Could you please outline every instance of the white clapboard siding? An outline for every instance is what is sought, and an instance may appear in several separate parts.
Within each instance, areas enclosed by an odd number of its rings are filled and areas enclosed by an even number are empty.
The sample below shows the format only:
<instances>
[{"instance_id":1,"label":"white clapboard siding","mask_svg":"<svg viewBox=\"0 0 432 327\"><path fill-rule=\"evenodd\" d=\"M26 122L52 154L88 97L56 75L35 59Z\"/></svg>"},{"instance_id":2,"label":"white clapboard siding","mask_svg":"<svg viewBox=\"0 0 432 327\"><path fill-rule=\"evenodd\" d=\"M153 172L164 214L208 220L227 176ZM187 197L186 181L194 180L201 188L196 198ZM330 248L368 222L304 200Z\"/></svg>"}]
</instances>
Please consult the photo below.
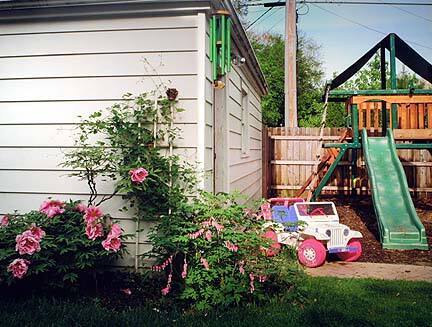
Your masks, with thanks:
<instances>
[{"instance_id":1,"label":"white clapboard siding","mask_svg":"<svg viewBox=\"0 0 432 327\"><path fill-rule=\"evenodd\" d=\"M245 195L248 202L261 198L262 171L261 146L261 114L259 98L252 85L238 67L234 66L228 77L228 89L227 102L229 110L228 124L229 134L229 149L230 191L239 191ZM242 146L242 86L247 88L249 102L248 106L249 114L248 118L249 150L246 154L241 152Z\"/></svg>"},{"instance_id":2,"label":"white clapboard siding","mask_svg":"<svg viewBox=\"0 0 432 327\"><path fill-rule=\"evenodd\" d=\"M0 147L71 147L75 146L75 142L78 130L76 125L2 125L0 128ZM180 129L180 137L175 140L175 145L179 147L196 147L196 124L174 124L175 127ZM96 136L92 141L97 141Z\"/></svg>"},{"instance_id":3,"label":"white clapboard siding","mask_svg":"<svg viewBox=\"0 0 432 327\"><path fill-rule=\"evenodd\" d=\"M136 246L134 242L128 241L127 243L126 241L126 246L129 253L130 254L121 259L116 263L116 266L123 268L126 267L130 268L134 267L135 263L135 259L134 257L136 252ZM151 250L151 244L147 242L148 243L140 243L138 249L138 255L142 255L146 253ZM141 267L146 266L143 262L143 258L141 257L140 256L139 265Z\"/></svg>"},{"instance_id":4,"label":"white clapboard siding","mask_svg":"<svg viewBox=\"0 0 432 327\"><path fill-rule=\"evenodd\" d=\"M0 171L0 192L9 193L16 193L23 192L27 193L62 194L68 194L85 195L89 193L89 189L86 181L82 181L75 177L70 177L67 172L49 171ZM114 189L113 183L110 181L105 181L98 177L97 182L98 190L99 194L112 194Z\"/></svg>"},{"instance_id":5,"label":"white clapboard siding","mask_svg":"<svg viewBox=\"0 0 432 327\"><path fill-rule=\"evenodd\" d=\"M33 79L13 80L0 80L0 102L5 101L35 101L58 100L101 100L120 99L126 93L139 94L156 88L156 85L163 83L169 87L174 87L178 89L179 93L182 98L197 98L196 88L197 80L195 75L187 76L166 76L155 79L148 77L108 77L84 78Z\"/></svg>"},{"instance_id":6,"label":"white clapboard siding","mask_svg":"<svg viewBox=\"0 0 432 327\"><path fill-rule=\"evenodd\" d=\"M38 171L42 170L59 171L71 171L71 168L59 166L65 159L65 154L66 154L74 150L74 148L62 148L58 147L46 148L38 148L20 147L2 148L0 145L0 170L23 170ZM189 163L194 163L196 160L196 148L174 148L173 154L179 156ZM169 150L166 149L162 151L166 155Z\"/></svg>"},{"instance_id":7,"label":"white clapboard siding","mask_svg":"<svg viewBox=\"0 0 432 327\"><path fill-rule=\"evenodd\" d=\"M139 94L153 90L160 84L178 89L179 99L178 106L186 110L175 115L175 126L181 130L181 134L174 147L174 154L180 156L182 160L193 165L197 159L197 109L199 105L197 90L198 77L197 20L195 15L181 17L157 17L38 21L10 23L0 23L0 181L0 214L18 210L20 214L37 209L44 200L49 197L66 201L70 199L87 201L89 194L87 182L68 176L71 171L58 165L64 161L64 155L73 148L79 122L90 114L119 102L125 93ZM124 212L118 210L127 204L119 194L102 205L102 210L120 221L125 233L135 235L134 209ZM134 266L135 241L139 242L139 254L150 250L147 234L151 224L142 222L139 227L143 229L136 241L135 236L126 241L130 254L116 265ZM98 180L98 191L100 195L111 194L115 187L113 182ZM163 148L160 153L167 154L169 149ZM206 116L209 125L213 122Z\"/></svg>"},{"instance_id":8,"label":"white clapboard siding","mask_svg":"<svg viewBox=\"0 0 432 327\"><path fill-rule=\"evenodd\" d=\"M198 53L189 51L188 52L148 53L125 53L89 55L59 56L49 56L0 58L0 79L23 78L76 77L111 76L184 75L197 74L196 62ZM181 65L177 64L182 61Z\"/></svg>"},{"instance_id":9,"label":"white clapboard siding","mask_svg":"<svg viewBox=\"0 0 432 327\"><path fill-rule=\"evenodd\" d=\"M19 215L33 210L38 210L43 201L47 200L48 198L61 200L67 202L70 200L78 201L79 200L86 204L89 198L88 194L82 194L78 195L74 194L57 194L50 192L46 193L12 193L10 191L5 193L4 192L0 193L0 214L13 213L16 209ZM131 209L125 212L118 210L126 206L129 208L129 204L118 194L108 201L102 203L101 208L104 213L108 213L116 219L120 219L125 220L129 219L136 214L135 210ZM99 201L100 197L96 199Z\"/></svg>"},{"instance_id":10,"label":"white clapboard siding","mask_svg":"<svg viewBox=\"0 0 432 327\"><path fill-rule=\"evenodd\" d=\"M144 30L188 28L197 27L197 23L196 16L173 16L168 19L159 17L146 17L134 18L134 17L110 19L83 19L78 22L73 20L53 21L37 21L13 23L14 22L4 23L1 26L0 35L17 34L30 34L72 32L119 30L124 30L137 29Z\"/></svg>"},{"instance_id":11,"label":"white clapboard siding","mask_svg":"<svg viewBox=\"0 0 432 327\"><path fill-rule=\"evenodd\" d=\"M196 38L189 37L194 33L195 29L183 28L177 29L141 30L127 30L88 32L58 33L52 34L38 34L6 35L0 36L0 57L11 56L23 56L71 54L97 53L140 52L179 51L189 51L197 48Z\"/></svg>"},{"instance_id":12,"label":"white clapboard siding","mask_svg":"<svg viewBox=\"0 0 432 327\"><path fill-rule=\"evenodd\" d=\"M70 101L34 102L30 103L26 102L0 102L0 125L17 124L25 125L30 124L75 124L80 122L96 111L101 110L105 113L104 109L122 101L99 100L97 101ZM197 118L197 100L188 99L180 100L176 106L184 111L176 112L174 118L176 123L195 123Z\"/></svg>"}]
</instances>

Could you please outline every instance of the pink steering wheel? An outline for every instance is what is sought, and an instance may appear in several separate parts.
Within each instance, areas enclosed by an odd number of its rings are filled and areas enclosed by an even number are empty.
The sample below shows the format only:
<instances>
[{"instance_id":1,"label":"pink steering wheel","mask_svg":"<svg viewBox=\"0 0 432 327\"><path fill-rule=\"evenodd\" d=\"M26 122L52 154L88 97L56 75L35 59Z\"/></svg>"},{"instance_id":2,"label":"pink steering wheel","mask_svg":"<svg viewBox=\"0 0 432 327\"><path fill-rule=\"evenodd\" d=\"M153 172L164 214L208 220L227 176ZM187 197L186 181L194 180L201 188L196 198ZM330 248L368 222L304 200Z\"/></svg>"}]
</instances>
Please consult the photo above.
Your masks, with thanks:
<instances>
[{"instance_id":1,"label":"pink steering wheel","mask_svg":"<svg viewBox=\"0 0 432 327\"><path fill-rule=\"evenodd\" d=\"M310 214L311 216L316 215L325 215L325 213L323 209L321 208L315 208Z\"/></svg>"}]
</instances>

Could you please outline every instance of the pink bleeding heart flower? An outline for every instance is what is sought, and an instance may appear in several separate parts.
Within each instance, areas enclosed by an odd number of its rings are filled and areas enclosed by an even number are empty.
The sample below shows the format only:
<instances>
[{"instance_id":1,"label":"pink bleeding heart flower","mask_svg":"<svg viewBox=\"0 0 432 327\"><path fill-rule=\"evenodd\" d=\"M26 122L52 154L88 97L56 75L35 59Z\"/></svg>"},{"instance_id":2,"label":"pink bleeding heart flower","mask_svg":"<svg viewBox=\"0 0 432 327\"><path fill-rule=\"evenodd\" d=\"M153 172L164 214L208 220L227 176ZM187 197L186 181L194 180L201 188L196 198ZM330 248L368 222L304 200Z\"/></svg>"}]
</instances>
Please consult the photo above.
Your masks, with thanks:
<instances>
[{"instance_id":1,"label":"pink bleeding heart flower","mask_svg":"<svg viewBox=\"0 0 432 327\"><path fill-rule=\"evenodd\" d=\"M34 224L32 224L30 230L31 233L38 242L40 242L42 238L46 235L45 231L44 231L39 227L38 227Z\"/></svg>"},{"instance_id":2,"label":"pink bleeding heart flower","mask_svg":"<svg viewBox=\"0 0 432 327\"><path fill-rule=\"evenodd\" d=\"M9 225L9 217L8 215L4 215L1 219L0 221L0 225L1 227L5 227Z\"/></svg>"},{"instance_id":3,"label":"pink bleeding heart flower","mask_svg":"<svg viewBox=\"0 0 432 327\"><path fill-rule=\"evenodd\" d=\"M237 252L239 248L238 246L234 244L229 241L225 241L224 243L226 248L230 251L235 252Z\"/></svg>"},{"instance_id":4,"label":"pink bleeding heart flower","mask_svg":"<svg viewBox=\"0 0 432 327\"><path fill-rule=\"evenodd\" d=\"M208 229L205 233L205 237L207 241L211 241L212 239L212 232L209 230Z\"/></svg>"},{"instance_id":5,"label":"pink bleeding heart flower","mask_svg":"<svg viewBox=\"0 0 432 327\"><path fill-rule=\"evenodd\" d=\"M65 205L62 201L54 200L47 200L42 203L42 204L39 211L47 215L48 218L52 218L57 215L61 214L65 211L64 207Z\"/></svg>"},{"instance_id":6,"label":"pink bleeding heart flower","mask_svg":"<svg viewBox=\"0 0 432 327\"><path fill-rule=\"evenodd\" d=\"M131 177L132 182L137 183L141 183L146 179L149 174L147 170L144 168L140 167L140 168L133 169L129 171L130 179Z\"/></svg>"},{"instance_id":7,"label":"pink bleeding heart flower","mask_svg":"<svg viewBox=\"0 0 432 327\"><path fill-rule=\"evenodd\" d=\"M120 289L121 292L127 295L131 295L132 294L132 290L131 292L130 288L126 288L124 289Z\"/></svg>"},{"instance_id":8,"label":"pink bleeding heart flower","mask_svg":"<svg viewBox=\"0 0 432 327\"><path fill-rule=\"evenodd\" d=\"M251 273L249 274L250 284L250 293L253 293L255 289L254 282L254 280L255 278L253 273Z\"/></svg>"},{"instance_id":9,"label":"pink bleeding heart flower","mask_svg":"<svg viewBox=\"0 0 432 327\"><path fill-rule=\"evenodd\" d=\"M186 260L186 256L184 259L183 270L181 275L184 280L187 276L187 271L188 265Z\"/></svg>"},{"instance_id":10,"label":"pink bleeding heart flower","mask_svg":"<svg viewBox=\"0 0 432 327\"><path fill-rule=\"evenodd\" d=\"M209 270L209 264L207 260L205 258L201 257L200 259L201 263L205 269L205 270Z\"/></svg>"},{"instance_id":11,"label":"pink bleeding heart flower","mask_svg":"<svg viewBox=\"0 0 432 327\"><path fill-rule=\"evenodd\" d=\"M23 259L14 259L9 265L7 269L10 273L11 271L14 278L22 279L26 274L28 270L28 266L30 263L30 261Z\"/></svg>"},{"instance_id":12,"label":"pink bleeding heart flower","mask_svg":"<svg viewBox=\"0 0 432 327\"><path fill-rule=\"evenodd\" d=\"M239 271L241 274L245 274L244 263L243 259L242 261L239 262Z\"/></svg>"},{"instance_id":13,"label":"pink bleeding heart flower","mask_svg":"<svg viewBox=\"0 0 432 327\"><path fill-rule=\"evenodd\" d=\"M86 227L86 234L89 240L94 240L99 237L102 237L103 235L103 227L101 223L95 223L97 224L92 223L88 223Z\"/></svg>"},{"instance_id":14,"label":"pink bleeding heart flower","mask_svg":"<svg viewBox=\"0 0 432 327\"><path fill-rule=\"evenodd\" d=\"M25 254L31 255L35 253L35 252L39 252L41 248L40 245L39 240L33 234L30 230L28 230L24 232L23 233L16 236L16 251L18 251L20 255L24 255Z\"/></svg>"},{"instance_id":15,"label":"pink bleeding heart flower","mask_svg":"<svg viewBox=\"0 0 432 327\"><path fill-rule=\"evenodd\" d=\"M75 210L81 213L85 214L87 209L87 205L83 204L85 203L80 202L75 206Z\"/></svg>"},{"instance_id":16,"label":"pink bleeding heart flower","mask_svg":"<svg viewBox=\"0 0 432 327\"><path fill-rule=\"evenodd\" d=\"M95 221L103 216L102 210L98 207L90 206L85 210L84 219L87 224L95 222Z\"/></svg>"}]
</instances>

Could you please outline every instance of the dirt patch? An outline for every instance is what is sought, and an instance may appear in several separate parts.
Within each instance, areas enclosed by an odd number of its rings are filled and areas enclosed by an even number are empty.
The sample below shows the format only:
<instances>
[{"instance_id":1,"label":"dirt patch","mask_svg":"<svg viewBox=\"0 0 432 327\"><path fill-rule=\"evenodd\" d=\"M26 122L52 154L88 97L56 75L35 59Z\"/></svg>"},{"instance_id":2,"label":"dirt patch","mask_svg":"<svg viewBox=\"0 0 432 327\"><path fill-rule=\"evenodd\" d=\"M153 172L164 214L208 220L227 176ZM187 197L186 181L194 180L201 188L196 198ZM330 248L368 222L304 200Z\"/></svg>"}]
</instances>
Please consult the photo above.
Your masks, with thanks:
<instances>
[{"instance_id":1,"label":"dirt patch","mask_svg":"<svg viewBox=\"0 0 432 327\"><path fill-rule=\"evenodd\" d=\"M373 205L370 197L347 197L345 198L337 198L327 199L335 202L336 204L341 223L345 224L354 230L360 231L363 235L362 245L363 249L363 254L359 261L364 262L390 263L399 264L407 264L432 266L432 250L425 251L419 250L383 250L379 239L378 227ZM429 246L432 247L432 205L426 201L415 201L416 210L422 222L425 227Z\"/></svg>"}]
</instances>

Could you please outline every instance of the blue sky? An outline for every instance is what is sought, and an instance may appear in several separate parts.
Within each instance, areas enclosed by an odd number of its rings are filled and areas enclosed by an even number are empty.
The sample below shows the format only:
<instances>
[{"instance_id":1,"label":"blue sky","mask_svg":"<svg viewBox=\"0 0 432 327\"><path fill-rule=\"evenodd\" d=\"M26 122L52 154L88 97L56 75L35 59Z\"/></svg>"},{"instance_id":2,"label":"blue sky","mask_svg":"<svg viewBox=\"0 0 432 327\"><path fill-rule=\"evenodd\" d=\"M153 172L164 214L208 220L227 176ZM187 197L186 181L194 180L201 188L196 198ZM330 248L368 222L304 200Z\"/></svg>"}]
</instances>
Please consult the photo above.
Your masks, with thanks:
<instances>
[{"instance_id":1,"label":"blue sky","mask_svg":"<svg viewBox=\"0 0 432 327\"><path fill-rule=\"evenodd\" d=\"M385 33L395 32L408 43L428 61L432 63L432 6L400 6L396 8L388 5L340 5L320 4L321 9L314 5L309 4L309 13L299 16L298 29L314 40L321 48L321 57L324 63L323 67L327 78L330 78L335 70L340 73L385 36L343 19L325 11L326 10L333 12L338 15L360 23ZM250 29L262 32L270 30L279 34L284 34L284 7L272 10ZM267 9L262 7L250 7L248 20L252 21ZM299 14L306 13L308 9L302 5L298 5ZM410 0L414 2L432 2L428 0ZM428 48L410 43L410 41L429 47ZM395 2L410 2L406 0L391 0ZM397 69L401 68L400 62ZM408 13L401 10L410 11Z\"/></svg>"}]
</instances>

